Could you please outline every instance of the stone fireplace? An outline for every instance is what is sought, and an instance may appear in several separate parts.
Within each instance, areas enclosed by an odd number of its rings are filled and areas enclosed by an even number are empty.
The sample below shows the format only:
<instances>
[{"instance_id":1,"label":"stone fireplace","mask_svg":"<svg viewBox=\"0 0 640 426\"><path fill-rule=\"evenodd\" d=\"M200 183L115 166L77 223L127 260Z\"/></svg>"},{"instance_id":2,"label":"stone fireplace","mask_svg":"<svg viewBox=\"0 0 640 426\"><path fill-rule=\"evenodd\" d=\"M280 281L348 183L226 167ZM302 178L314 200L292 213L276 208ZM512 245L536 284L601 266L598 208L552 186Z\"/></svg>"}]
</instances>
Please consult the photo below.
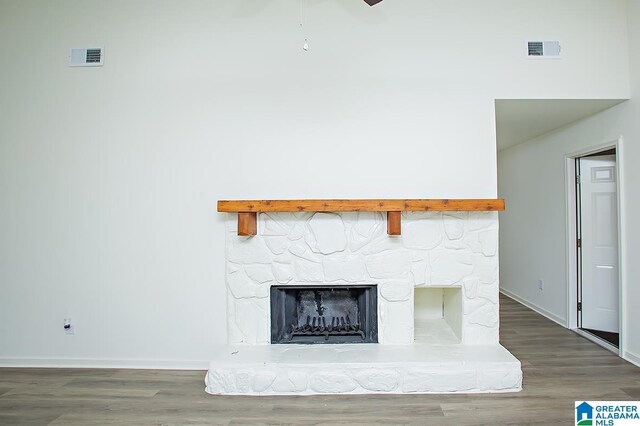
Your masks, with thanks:
<instances>
[{"instance_id":1,"label":"stone fireplace","mask_svg":"<svg viewBox=\"0 0 640 426\"><path fill-rule=\"evenodd\" d=\"M496 212L402 212L402 236L387 236L385 215L378 212L284 212L259 214L257 235L250 237L237 236L237 215L229 214L226 219L226 283L228 291L228 349L213 360L206 379L207 391L214 394L265 394L487 392L516 391L521 388L521 364L498 343L498 220Z\"/></svg>"}]
</instances>

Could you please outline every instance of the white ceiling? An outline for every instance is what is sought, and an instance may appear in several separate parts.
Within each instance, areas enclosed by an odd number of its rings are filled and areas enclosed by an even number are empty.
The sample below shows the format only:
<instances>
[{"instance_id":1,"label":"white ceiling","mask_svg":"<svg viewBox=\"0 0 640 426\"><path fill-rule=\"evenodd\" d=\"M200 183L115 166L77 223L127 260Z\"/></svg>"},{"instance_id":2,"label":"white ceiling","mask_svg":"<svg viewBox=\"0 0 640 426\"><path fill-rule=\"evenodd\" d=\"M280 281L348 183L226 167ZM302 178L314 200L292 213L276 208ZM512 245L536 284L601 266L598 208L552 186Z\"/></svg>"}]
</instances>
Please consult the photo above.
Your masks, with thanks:
<instances>
[{"instance_id":1,"label":"white ceiling","mask_svg":"<svg viewBox=\"0 0 640 426\"><path fill-rule=\"evenodd\" d=\"M541 99L501 99L495 101L497 138L497 149L501 150L518 144L560 128L571 123L602 111L624 101L619 99L561 99L557 100Z\"/></svg>"}]
</instances>

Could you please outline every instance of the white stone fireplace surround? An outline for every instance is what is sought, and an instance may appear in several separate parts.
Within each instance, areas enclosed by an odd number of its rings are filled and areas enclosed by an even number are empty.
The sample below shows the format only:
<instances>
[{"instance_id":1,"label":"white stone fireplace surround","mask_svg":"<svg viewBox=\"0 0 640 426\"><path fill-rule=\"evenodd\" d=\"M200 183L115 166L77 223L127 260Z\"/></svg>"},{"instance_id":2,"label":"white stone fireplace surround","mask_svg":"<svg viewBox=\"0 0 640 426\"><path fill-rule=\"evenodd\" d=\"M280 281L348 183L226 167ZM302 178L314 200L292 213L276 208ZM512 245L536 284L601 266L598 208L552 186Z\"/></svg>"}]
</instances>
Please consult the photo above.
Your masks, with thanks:
<instances>
[{"instance_id":1,"label":"white stone fireplace surround","mask_svg":"<svg viewBox=\"0 0 640 426\"><path fill-rule=\"evenodd\" d=\"M213 394L267 395L272 394L488 392L517 391L521 389L522 375L519 361L498 343L499 320L498 291L498 212L402 212L402 236L388 236L383 214L375 212L302 213L261 213L258 217L258 235L251 237L239 237L236 232L236 215L228 214L226 220L226 280L228 299L228 348L213 360L206 378L206 391ZM270 345L270 286L275 285L318 285L347 286L356 284L376 284L378 293L378 344Z\"/></svg>"}]
</instances>

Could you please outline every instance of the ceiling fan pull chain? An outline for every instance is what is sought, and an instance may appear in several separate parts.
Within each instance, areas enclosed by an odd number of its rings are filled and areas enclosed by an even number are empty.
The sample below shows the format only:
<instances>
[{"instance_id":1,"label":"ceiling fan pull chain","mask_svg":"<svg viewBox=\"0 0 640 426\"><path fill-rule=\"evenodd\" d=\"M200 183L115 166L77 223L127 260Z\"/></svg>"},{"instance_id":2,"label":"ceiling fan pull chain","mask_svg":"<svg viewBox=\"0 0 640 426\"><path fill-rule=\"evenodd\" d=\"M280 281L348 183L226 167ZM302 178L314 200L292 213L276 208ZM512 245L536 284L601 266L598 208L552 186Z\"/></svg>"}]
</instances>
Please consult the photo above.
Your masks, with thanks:
<instances>
[{"instance_id":1,"label":"ceiling fan pull chain","mask_svg":"<svg viewBox=\"0 0 640 426\"><path fill-rule=\"evenodd\" d=\"M305 27L304 29L306 18L306 0L300 0L300 26L303 36L305 35ZM308 51L309 49L308 38L304 37L303 51Z\"/></svg>"}]
</instances>

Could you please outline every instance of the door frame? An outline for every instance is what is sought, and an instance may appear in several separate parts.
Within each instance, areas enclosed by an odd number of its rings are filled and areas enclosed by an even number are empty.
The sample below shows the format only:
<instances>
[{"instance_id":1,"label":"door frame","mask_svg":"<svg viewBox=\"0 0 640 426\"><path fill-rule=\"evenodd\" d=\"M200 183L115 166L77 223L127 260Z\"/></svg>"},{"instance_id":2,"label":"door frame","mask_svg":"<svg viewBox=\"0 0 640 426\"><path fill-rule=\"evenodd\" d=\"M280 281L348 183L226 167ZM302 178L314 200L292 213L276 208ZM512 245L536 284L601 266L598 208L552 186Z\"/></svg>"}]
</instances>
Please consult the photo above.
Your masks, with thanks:
<instances>
[{"instance_id":1,"label":"door frame","mask_svg":"<svg viewBox=\"0 0 640 426\"><path fill-rule=\"evenodd\" d=\"M626 250L625 232L626 227L624 210L625 188L623 177L624 140L621 135L617 140L604 143L579 150L565 155L565 189L566 245L567 319L566 327L621 356L625 353L626 342L627 316L624 302L627 295L627 283L625 270ZM577 320L578 312L577 308L578 296L578 263L577 240L577 198L575 180L575 159L612 148L616 148L616 176L618 220L618 255L619 311L620 339L618 348L599 338L579 329Z\"/></svg>"}]
</instances>

